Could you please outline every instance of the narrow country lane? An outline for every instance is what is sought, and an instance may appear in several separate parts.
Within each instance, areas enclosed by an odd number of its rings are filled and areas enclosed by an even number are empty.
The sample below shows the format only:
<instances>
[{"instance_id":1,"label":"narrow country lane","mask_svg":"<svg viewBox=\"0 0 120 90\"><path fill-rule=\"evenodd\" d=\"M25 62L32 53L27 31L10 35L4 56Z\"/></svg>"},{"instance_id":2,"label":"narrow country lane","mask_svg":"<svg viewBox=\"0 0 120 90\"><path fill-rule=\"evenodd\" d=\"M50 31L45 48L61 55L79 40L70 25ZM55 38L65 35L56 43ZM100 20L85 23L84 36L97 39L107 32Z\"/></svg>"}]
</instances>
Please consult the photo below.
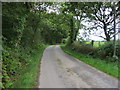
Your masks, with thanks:
<instances>
[{"instance_id":1,"label":"narrow country lane","mask_svg":"<svg viewBox=\"0 0 120 90\"><path fill-rule=\"evenodd\" d=\"M41 62L40 74L39 81L39 88L118 88L118 81L117 79L102 72L80 61L74 58L73 57L66 54L62 51L59 45L52 45L45 49Z\"/></svg>"}]
</instances>

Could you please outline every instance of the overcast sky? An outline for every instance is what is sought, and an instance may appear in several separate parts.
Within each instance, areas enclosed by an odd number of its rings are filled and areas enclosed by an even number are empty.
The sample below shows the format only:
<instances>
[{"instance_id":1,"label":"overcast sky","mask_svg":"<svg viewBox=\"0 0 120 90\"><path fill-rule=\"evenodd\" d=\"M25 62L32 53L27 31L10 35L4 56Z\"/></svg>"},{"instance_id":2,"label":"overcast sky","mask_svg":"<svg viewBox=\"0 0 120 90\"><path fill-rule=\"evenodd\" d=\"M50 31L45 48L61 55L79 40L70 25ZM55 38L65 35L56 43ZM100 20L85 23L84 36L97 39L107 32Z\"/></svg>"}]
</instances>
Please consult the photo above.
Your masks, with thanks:
<instances>
[{"instance_id":1,"label":"overcast sky","mask_svg":"<svg viewBox=\"0 0 120 90\"><path fill-rule=\"evenodd\" d=\"M86 37L87 40L89 38L90 40L99 41L103 41L104 39L100 37L96 36L92 34L90 34L89 33L87 29L86 31L84 29L80 29L79 32L80 36L83 36L84 38L84 33L87 32L85 33L90 35L88 36L90 37ZM102 32L102 33L100 32L104 30L100 29L98 30L100 31L92 31L91 29L91 33L97 32L95 33L98 35L101 33L101 36L105 37L104 32ZM87 27L89 27L93 24L86 21L82 21L81 23Z\"/></svg>"},{"instance_id":2,"label":"overcast sky","mask_svg":"<svg viewBox=\"0 0 120 90\"><path fill-rule=\"evenodd\" d=\"M98 36L92 35L93 34L89 35L90 36L85 38L87 39L88 38L92 40L99 41L103 41L104 39ZM97 32L97 30L93 31L91 29L91 33L95 33L94 32L98 35L100 35L104 37L105 37L105 35L103 29L99 29ZM86 26L87 27L89 27L93 24L87 24L90 22L82 21L82 24ZM84 38L84 32L85 30L84 29L80 29L79 32L80 36L83 36ZM115 27L118 28L119 27L120 29L120 24ZM116 39L118 39L118 35L116 35ZM86 33L89 34L89 32ZM102 33L100 32L103 31ZM120 34L119 37L120 39Z\"/></svg>"}]
</instances>

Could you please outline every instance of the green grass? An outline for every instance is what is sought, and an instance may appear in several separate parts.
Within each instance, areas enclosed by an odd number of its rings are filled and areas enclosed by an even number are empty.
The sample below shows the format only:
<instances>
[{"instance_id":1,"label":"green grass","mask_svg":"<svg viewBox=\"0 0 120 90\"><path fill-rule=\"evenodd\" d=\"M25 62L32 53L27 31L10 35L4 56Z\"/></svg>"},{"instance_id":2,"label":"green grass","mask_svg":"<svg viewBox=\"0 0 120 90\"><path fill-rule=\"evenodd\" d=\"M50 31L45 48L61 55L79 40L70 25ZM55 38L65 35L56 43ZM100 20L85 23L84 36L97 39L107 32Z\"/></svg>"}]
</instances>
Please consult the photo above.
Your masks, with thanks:
<instances>
[{"instance_id":1,"label":"green grass","mask_svg":"<svg viewBox=\"0 0 120 90\"><path fill-rule=\"evenodd\" d=\"M72 50L69 48L65 47L65 45L61 45L61 47L63 50L63 51L72 56L73 56L78 59L96 68L110 75L120 79L120 77L118 75L118 63L116 62L107 62L103 60L96 58L94 58L90 56L82 54Z\"/></svg>"},{"instance_id":2,"label":"green grass","mask_svg":"<svg viewBox=\"0 0 120 90\"><path fill-rule=\"evenodd\" d=\"M105 42L94 42L94 46L97 47L98 47L105 44ZM86 42L86 44L91 44L91 42Z\"/></svg>"},{"instance_id":3,"label":"green grass","mask_svg":"<svg viewBox=\"0 0 120 90\"><path fill-rule=\"evenodd\" d=\"M32 88L36 87L36 86L38 82L37 83L38 79L39 72L40 66L40 60L42 56L44 50L48 45L41 47L37 50L35 50L32 57L27 58L27 61L31 61L29 62L29 66L28 64L25 68L22 69L25 69L21 72L21 76L14 82L13 88Z\"/></svg>"}]
</instances>

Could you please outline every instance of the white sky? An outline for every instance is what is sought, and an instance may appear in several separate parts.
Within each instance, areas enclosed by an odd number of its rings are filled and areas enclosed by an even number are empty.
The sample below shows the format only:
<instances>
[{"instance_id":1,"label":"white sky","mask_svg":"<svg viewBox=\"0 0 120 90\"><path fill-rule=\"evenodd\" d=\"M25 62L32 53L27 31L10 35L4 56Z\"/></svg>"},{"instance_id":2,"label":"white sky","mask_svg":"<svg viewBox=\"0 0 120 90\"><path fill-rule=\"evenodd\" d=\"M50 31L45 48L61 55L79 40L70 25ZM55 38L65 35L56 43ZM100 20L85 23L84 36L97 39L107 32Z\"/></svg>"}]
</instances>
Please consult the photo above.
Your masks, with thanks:
<instances>
[{"instance_id":1,"label":"white sky","mask_svg":"<svg viewBox=\"0 0 120 90\"><path fill-rule=\"evenodd\" d=\"M88 39L96 41L103 41L104 39L100 37L92 35L89 35L89 37L83 38L87 40ZM84 37L84 30L82 29L79 30L79 35L82 37Z\"/></svg>"},{"instance_id":2,"label":"white sky","mask_svg":"<svg viewBox=\"0 0 120 90\"><path fill-rule=\"evenodd\" d=\"M99 41L103 41L104 39L98 36L92 35L93 34L89 35L90 36L83 39L85 39L89 38L90 40ZM91 29L92 34L94 32L96 32L97 35L101 35L101 36L105 37L104 31L102 30L103 29L99 29L99 31L92 31ZM85 30L84 29L80 29L79 31L79 35L83 37L84 37L84 32ZM82 21L82 24L86 26L87 27L91 26L93 24L88 24L88 22ZM116 35L116 39L120 38L120 35ZM119 26L117 24L116 28L118 28L119 27L120 29L120 23ZM100 31L102 31L104 32L100 33ZM87 32L88 34L90 33L88 32Z\"/></svg>"},{"instance_id":3,"label":"white sky","mask_svg":"<svg viewBox=\"0 0 120 90\"><path fill-rule=\"evenodd\" d=\"M91 34L91 36L88 31L87 32L86 30L87 34L89 34L89 37L86 37L86 39L89 38L90 40L99 41L103 41L105 39L102 38ZM88 22L82 21L81 23L87 27L89 27L93 24L91 22L91 24ZM83 35L85 30L84 29L80 29L79 32L81 36L85 36ZM101 28L100 30L95 32L98 34L99 36L100 32L98 31L102 31L102 30ZM104 33L101 33L101 36L105 37L103 36L105 36ZM94 31L91 30L91 33L94 33Z\"/></svg>"},{"instance_id":4,"label":"white sky","mask_svg":"<svg viewBox=\"0 0 120 90\"><path fill-rule=\"evenodd\" d=\"M84 30L82 29L79 30L79 35L82 37L86 40L90 39L89 40L99 41L103 41L104 39L100 37L92 35L87 36L89 37L84 37Z\"/></svg>"}]
</instances>

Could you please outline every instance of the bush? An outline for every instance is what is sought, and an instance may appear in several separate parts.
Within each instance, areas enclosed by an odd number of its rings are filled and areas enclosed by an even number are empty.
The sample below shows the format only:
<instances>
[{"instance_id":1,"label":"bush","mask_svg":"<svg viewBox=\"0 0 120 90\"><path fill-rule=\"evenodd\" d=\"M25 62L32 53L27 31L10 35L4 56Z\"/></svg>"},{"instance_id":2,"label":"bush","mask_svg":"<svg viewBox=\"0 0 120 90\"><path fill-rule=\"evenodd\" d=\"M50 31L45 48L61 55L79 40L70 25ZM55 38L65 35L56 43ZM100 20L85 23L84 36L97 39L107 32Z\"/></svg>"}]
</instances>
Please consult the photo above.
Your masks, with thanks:
<instances>
[{"instance_id":1,"label":"bush","mask_svg":"<svg viewBox=\"0 0 120 90\"><path fill-rule=\"evenodd\" d=\"M62 38L62 43L65 44L67 40L65 37L63 40Z\"/></svg>"},{"instance_id":2,"label":"bush","mask_svg":"<svg viewBox=\"0 0 120 90\"><path fill-rule=\"evenodd\" d=\"M70 38L69 36L66 40L66 46L69 46L71 43Z\"/></svg>"},{"instance_id":3,"label":"bush","mask_svg":"<svg viewBox=\"0 0 120 90\"><path fill-rule=\"evenodd\" d=\"M2 75L3 75L2 79L3 87L8 88L9 86L10 88L13 83L11 82L14 81L14 77L12 77L18 75L19 72L17 71L21 68L22 62L21 64L19 57L20 59L19 54L18 56L16 52L15 54L15 51L10 48L6 47L4 47L2 55L3 60L1 61L3 61L2 66L2 71L3 69Z\"/></svg>"},{"instance_id":4,"label":"bush","mask_svg":"<svg viewBox=\"0 0 120 90\"><path fill-rule=\"evenodd\" d=\"M112 62L111 61L113 62L114 60L114 62L119 60L120 56L120 41L117 41L116 44L116 56L113 56L114 50L114 46L113 42L108 42L105 44L99 47L94 47L90 44L85 44L85 42L77 41L75 41L70 47L69 45L69 49L71 49L78 52L79 53L90 55L95 58L99 58L104 60L108 62L108 61Z\"/></svg>"},{"instance_id":5,"label":"bush","mask_svg":"<svg viewBox=\"0 0 120 90\"><path fill-rule=\"evenodd\" d=\"M77 41L72 44L72 49L83 54L91 54L95 49L95 47L90 46L92 45L86 44L83 42L82 42Z\"/></svg>"},{"instance_id":6,"label":"bush","mask_svg":"<svg viewBox=\"0 0 120 90\"><path fill-rule=\"evenodd\" d=\"M117 42L117 47L116 45L117 48L116 53L117 51L117 55L120 59L120 40L118 41Z\"/></svg>"},{"instance_id":7,"label":"bush","mask_svg":"<svg viewBox=\"0 0 120 90\"><path fill-rule=\"evenodd\" d=\"M113 42L108 42L110 43L105 43L107 44L100 46L102 47L98 47L93 53L94 58L95 57L100 57L98 58L104 59L109 57L113 57L114 50L114 46ZM116 49L116 54L119 58L120 56L120 45L118 41L117 40Z\"/></svg>"}]
</instances>

